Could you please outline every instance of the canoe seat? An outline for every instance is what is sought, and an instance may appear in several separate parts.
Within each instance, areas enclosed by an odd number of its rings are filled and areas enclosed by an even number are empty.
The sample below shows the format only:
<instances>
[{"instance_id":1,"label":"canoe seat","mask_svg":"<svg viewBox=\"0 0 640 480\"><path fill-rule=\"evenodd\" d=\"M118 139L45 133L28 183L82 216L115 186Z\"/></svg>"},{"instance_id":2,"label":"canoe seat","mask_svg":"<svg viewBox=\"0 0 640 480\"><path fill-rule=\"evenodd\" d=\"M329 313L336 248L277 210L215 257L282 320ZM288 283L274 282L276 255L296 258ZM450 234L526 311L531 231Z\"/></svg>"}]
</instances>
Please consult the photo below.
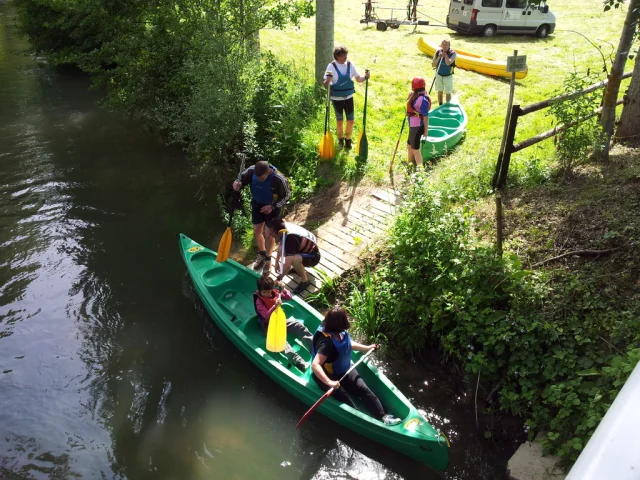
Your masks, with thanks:
<instances>
[{"instance_id":1,"label":"canoe seat","mask_svg":"<svg viewBox=\"0 0 640 480\"><path fill-rule=\"evenodd\" d=\"M222 284L228 283L238 275L237 270L222 263L223 264L214 264L214 266L205 272L202 276L203 283L208 287L217 287Z\"/></svg>"}]
</instances>

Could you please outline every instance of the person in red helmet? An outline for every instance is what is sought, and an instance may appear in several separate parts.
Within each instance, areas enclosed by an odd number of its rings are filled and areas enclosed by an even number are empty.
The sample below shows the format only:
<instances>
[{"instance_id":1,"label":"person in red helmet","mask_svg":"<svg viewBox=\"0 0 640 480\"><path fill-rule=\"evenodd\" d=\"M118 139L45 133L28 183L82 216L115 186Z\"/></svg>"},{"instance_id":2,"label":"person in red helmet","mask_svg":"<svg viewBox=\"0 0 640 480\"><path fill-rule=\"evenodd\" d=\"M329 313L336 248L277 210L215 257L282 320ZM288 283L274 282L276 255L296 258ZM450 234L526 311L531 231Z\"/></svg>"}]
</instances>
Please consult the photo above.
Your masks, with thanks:
<instances>
[{"instance_id":1,"label":"person in red helmet","mask_svg":"<svg viewBox=\"0 0 640 480\"><path fill-rule=\"evenodd\" d=\"M431 106L431 100L425 90L426 83L424 77L414 77L411 83L412 91L409 95L407 102L407 108L406 113L409 118L408 155L408 162L411 167L415 161L416 167L423 165L423 160L420 148L420 143L422 135L426 134L428 127L428 117Z\"/></svg>"}]
</instances>

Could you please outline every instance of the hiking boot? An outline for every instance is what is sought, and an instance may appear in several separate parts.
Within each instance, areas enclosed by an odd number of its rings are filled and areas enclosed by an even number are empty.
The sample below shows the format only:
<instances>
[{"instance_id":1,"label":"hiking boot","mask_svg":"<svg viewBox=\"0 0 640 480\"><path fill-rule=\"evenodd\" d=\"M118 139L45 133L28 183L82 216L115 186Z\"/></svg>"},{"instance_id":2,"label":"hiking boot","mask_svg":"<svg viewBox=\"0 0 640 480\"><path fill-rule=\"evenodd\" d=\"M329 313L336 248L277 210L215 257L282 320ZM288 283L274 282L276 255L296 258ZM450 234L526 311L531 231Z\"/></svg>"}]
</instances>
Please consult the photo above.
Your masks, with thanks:
<instances>
[{"instance_id":1,"label":"hiking boot","mask_svg":"<svg viewBox=\"0 0 640 480\"><path fill-rule=\"evenodd\" d=\"M310 282L308 281L304 281L300 283L293 291L294 294L299 295L303 293L310 284Z\"/></svg>"},{"instance_id":2,"label":"hiking boot","mask_svg":"<svg viewBox=\"0 0 640 480\"><path fill-rule=\"evenodd\" d=\"M339 138L338 141L340 147L344 147L344 138Z\"/></svg>"},{"instance_id":3,"label":"hiking boot","mask_svg":"<svg viewBox=\"0 0 640 480\"><path fill-rule=\"evenodd\" d=\"M394 416L390 414L386 414L382 419L383 423L388 426L392 426L397 425L403 421L399 418L395 417Z\"/></svg>"},{"instance_id":4,"label":"hiking boot","mask_svg":"<svg viewBox=\"0 0 640 480\"><path fill-rule=\"evenodd\" d=\"M308 364L303 360L301 356L296 353L294 353L291 360L291 363L302 372L306 371L308 367Z\"/></svg>"},{"instance_id":5,"label":"hiking boot","mask_svg":"<svg viewBox=\"0 0 640 480\"><path fill-rule=\"evenodd\" d=\"M267 258L264 264L262 271L263 276L268 276L270 272L271 266L271 257Z\"/></svg>"},{"instance_id":6,"label":"hiking boot","mask_svg":"<svg viewBox=\"0 0 640 480\"><path fill-rule=\"evenodd\" d=\"M263 252L258 252L256 259L254 263L253 268L255 270L259 270L263 268L267 260L266 253L267 252L261 251Z\"/></svg>"},{"instance_id":7,"label":"hiking boot","mask_svg":"<svg viewBox=\"0 0 640 480\"><path fill-rule=\"evenodd\" d=\"M345 142L345 149L350 150L352 147L352 140L350 139L346 139Z\"/></svg>"}]
</instances>

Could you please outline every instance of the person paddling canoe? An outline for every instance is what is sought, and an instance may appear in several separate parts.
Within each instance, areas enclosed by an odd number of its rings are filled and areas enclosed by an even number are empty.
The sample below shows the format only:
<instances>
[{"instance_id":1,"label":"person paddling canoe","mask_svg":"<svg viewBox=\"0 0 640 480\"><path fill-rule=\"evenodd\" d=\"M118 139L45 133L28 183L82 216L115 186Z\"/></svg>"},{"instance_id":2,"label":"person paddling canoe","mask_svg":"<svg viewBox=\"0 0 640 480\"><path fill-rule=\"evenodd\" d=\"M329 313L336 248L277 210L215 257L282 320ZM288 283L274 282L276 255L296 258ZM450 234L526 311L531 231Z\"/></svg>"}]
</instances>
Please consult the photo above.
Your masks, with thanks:
<instances>
[{"instance_id":1,"label":"person paddling canoe","mask_svg":"<svg viewBox=\"0 0 640 480\"><path fill-rule=\"evenodd\" d=\"M281 292L275 288L276 284L274 280L267 276L261 276L257 281L257 290L253 293L254 305L258 317L258 321L262 331L266 337L270 318L275 309L285 301L292 299L292 294L284 287ZM311 346L312 335L302 322L291 319L287 319L286 326L287 333L301 339L310 352ZM287 341L285 348L285 354L291 363L300 370L304 372L308 367L307 363L294 351Z\"/></svg>"},{"instance_id":2,"label":"person paddling canoe","mask_svg":"<svg viewBox=\"0 0 640 480\"><path fill-rule=\"evenodd\" d=\"M270 235L279 243L283 236L283 230L286 231L286 235L284 247L284 266L282 271L278 271L278 281L282 279L292 266L301 279L300 284L294 289L293 293L298 295L305 291L310 284L305 267L311 267L315 266L319 263L321 258L315 235L303 228L294 224L289 223L280 218L275 218L271 223L271 231ZM280 262L282 251L279 247L277 255L276 268L280 268Z\"/></svg>"},{"instance_id":3,"label":"person paddling canoe","mask_svg":"<svg viewBox=\"0 0 640 480\"><path fill-rule=\"evenodd\" d=\"M351 363L351 356L352 350L366 352L377 347L377 345L363 345L350 339L348 331L350 324L346 311L340 307L335 307L327 312L323 321L314 334L311 353L313 378L324 391L335 388L334 397L340 401L358 410L350 395L354 395L362 400L373 415L385 424L390 426L400 424L401 420L386 412L378 397L373 393L359 375L357 369L353 369L341 382L337 381L349 370Z\"/></svg>"},{"instance_id":4,"label":"person paddling canoe","mask_svg":"<svg viewBox=\"0 0 640 480\"><path fill-rule=\"evenodd\" d=\"M290 197L290 190L286 178L272 165L265 161L258 161L255 165L251 166L242 173L239 180L234 181L233 189L237 191L250 184L252 198L251 203L254 237L258 252L254 265L254 270L267 269L270 261L274 246L274 239L269 236L269 232L264 232L265 223L268 230L272 220L280 216L282 207L286 204Z\"/></svg>"}]
</instances>

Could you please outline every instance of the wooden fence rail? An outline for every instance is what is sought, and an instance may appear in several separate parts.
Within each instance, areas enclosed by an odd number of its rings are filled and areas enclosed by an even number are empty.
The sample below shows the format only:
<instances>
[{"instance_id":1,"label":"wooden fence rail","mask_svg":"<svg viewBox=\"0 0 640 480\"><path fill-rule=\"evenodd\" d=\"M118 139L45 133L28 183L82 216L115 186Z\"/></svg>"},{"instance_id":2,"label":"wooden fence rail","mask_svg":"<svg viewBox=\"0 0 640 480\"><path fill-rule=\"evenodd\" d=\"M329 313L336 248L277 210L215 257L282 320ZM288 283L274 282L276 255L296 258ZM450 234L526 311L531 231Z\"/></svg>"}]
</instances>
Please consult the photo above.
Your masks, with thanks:
<instances>
[{"instance_id":1,"label":"wooden fence rail","mask_svg":"<svg viewBox=\"0 0 640 480\"><path fill-rule=\"evenodd\" d=\"M510 113L509 124L506 136L506 144L503 155L499 155L492 183L493 189L500 189L505 185L512 154L548 138L552 137L561 132L601 113L602 107L597 109L591 114L580 118L568 123L559 125L547 131L515 144L514 141L518 120L522 116L547 108L553 104L559 102L563 102L586 94L605 87L608 83L608 79L581 90L558 96L523 107L518 104L513 105ZM622 75L623 80L632 76L632 72L628 72ZM616 101L616 106L622 104L623 100Z\"/></svg>"}]
</instances>

